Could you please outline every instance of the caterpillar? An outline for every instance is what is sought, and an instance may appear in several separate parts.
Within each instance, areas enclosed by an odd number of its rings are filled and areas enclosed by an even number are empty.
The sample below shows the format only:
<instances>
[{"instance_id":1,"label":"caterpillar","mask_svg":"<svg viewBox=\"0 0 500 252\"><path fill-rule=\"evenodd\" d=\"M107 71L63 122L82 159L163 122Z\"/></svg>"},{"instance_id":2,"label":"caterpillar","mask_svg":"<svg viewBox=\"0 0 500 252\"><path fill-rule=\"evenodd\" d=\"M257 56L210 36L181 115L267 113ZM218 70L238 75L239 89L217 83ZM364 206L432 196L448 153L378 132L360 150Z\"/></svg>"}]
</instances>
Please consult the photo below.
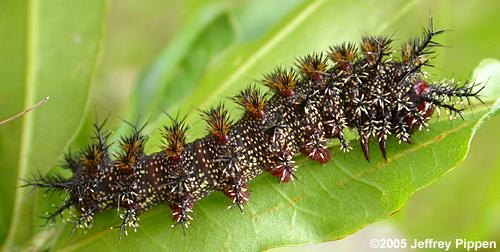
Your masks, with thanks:
<instances>
[{"instance_id":1,"label":"caterpillar","mask_svg":"<svg viewBox=\"0 0 500 252\"><path fill-rule=\"evenodd\" d=\"M387 139L392 136L404 143L411 143L412 132L428 128L428 121L434 112L442 108L453 117L460 115L471 99L480 99L479 94L483 87L471 80L461 84L453 81L430 82L422 68L429 65L435 48L442 46L433 39L446 31L442 29L434 29L432 18L423 34L402 44L399 57L391 50L392 39L388 36L363 36L359 44L348 42L330 47L327 51L314 53L298 58L294 67L277 67L258 81L269 90L264 92L253 83L231 98L244 109L243 117L232 121L224 102L200 113L207 124L208 135L188 143L185 138L189 128L184 117L168 115L169 122L162 130L163 143L160 151L147 155L144 150L149 137L143 133L144 126L132 125L132 132L116 141L120 151L112 152L110 134L103 131L104 123L95 123L95 136L86 148L76 153L69 152L65 154L63 167L73 172L71 178L58 174L36 175L24 185L66 194L60 208L44 217L49 224L65 211L73 207L80 213L73 222L73 228L90 228L96 214L111 208L116 208L121 212L120 237L130 229L138 229L140 215L157 204L169 204L175 225L180 225L183 231L193 220L191 214L197 201L215 191L221 191L231 200L230 207L234 206L243 211L243 206L249 202L249 181L263 172L271 172L281 184L293 181L298 168L293 158L300 153L322 164L326 163L332 158L327 145L327 139L337 139L342 150L347 152L351 149L349 140L344 133L348 130L356 131L365 160L370 161L369 141L377 141L383 157L387 159Z\"/></svg>"}]
</instances>

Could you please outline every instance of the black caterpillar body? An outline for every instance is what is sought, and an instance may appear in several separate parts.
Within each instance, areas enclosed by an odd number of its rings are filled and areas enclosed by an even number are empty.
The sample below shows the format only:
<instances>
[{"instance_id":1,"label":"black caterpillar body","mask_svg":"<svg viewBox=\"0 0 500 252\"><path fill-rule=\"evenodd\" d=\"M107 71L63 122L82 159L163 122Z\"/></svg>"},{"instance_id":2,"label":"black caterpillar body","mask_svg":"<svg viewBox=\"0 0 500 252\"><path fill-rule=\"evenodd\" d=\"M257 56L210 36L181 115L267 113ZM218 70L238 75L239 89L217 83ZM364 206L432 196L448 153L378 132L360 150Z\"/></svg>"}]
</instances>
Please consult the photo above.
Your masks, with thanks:
<instances>
[{"instance_id":1,"label":"black caterpillar body","mask_svg":"<svg viewBox=\"0 0 500 252\"><path fill-rule=\"evenodd\" d=\"M402 45L401 60L394 60L390 51L391 38L384 36L364 36L359 47L351 42L332 47L325 53L315 53L298 59L295 68L277 68L272 73L265 75L262 81L269 88L270 92L262 92L255 86L249 86L234 97L234 101L245 109L244 115L236 122L231 121L223 103L201 113L208 124L209 135L186 144L187 126L184 119L170 117L171 123L163 129L163 144L161 151L148 155L143 152L147 138L137 126L130 136L121 138L118 143L121 149L120 153L110 153L108 135L102 133L102 125L95 124L96 132L95 141L78 154L66 154L64 166L72 171L72 177L67 178L57 175L37 176L26 185L65 192L67 196L59 209L48 215L47 219L52 221L65 210L73 206L82 214L74 221L74 227L89 227L95 214L110 208L119 208L122 212L123 222L120 227L120 238L126 227L137 228L140 214L158 204L168 204L173 211L174 221L184 229L191 221L190 213L197 201L214 191L223 191L240 210L248 200L248 181L266 170L283 182L293 180L296 169L293 158L300 152L321 163L327 163L331 157L325 139L334 138L339 139L342 150L347 151L351 148L343 132L349 128L356 129L366 159L371 158L368 147L369 141L377 141L385 159L387 138L392 135L402 142L410 143L412 131L426 128L428 120L436 108L445 108L453 115L460 113L463 101L478 97L475 83L455 84L451 82L432 84L423 80L422 67L427 65L434 48L440 45L432 39L444 30L433 30L432 21L421 37L410 40Z\"/></svg>"}]
</instances>

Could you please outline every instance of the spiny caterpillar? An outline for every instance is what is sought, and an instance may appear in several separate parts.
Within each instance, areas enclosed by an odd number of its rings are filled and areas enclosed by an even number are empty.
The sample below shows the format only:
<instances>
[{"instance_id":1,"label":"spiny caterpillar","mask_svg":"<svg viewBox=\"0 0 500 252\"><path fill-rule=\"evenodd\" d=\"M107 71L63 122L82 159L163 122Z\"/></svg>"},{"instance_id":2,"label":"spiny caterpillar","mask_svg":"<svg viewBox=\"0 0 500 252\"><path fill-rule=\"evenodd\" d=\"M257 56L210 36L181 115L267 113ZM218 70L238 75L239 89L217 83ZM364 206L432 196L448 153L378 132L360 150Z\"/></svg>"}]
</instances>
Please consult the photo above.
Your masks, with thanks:
<instances>
[{"instance_id":1,"label":"spiny caterpillar","mask_svg":"<svg viewBox=\"0 0 500 252\"><path fill-rule=\"evenodd\" d=\"M249 199L248 182L265 170L277 177L282 184L294 179L297 168L293 158L299 152L320 163L327 163L331 157L325 139L338 138L342 151L349 151L351 147L345 133L346 129L356 130L366 160L370 160L369 141L377 141L384 158L386 158L387 138L392 135L401 142L411 143L411 132L428 128L427 123L435 109L444 108L452 115L460 115L465 102L472 98L478 98L478 84L470 82L461 85L450 81L431 83L423 79L422 67L428 66L434 48L441 45L432 39L445 30L434 30L432 20L423 35L402 44L400 60L395 60L391 50L392 38L385 36L363 36L360 44L346 43L330 47L328 51L310 54L298 59L294 68L278 67L272 72L263 76L262 83L271 91L263 92L254 85L247 86L232 99L246 111L238 121L231 121L228 111L223 103L202 112L202 117L207 122L208 136L186 143L186 133L189 127L184 118L169 116L171 123L163 128L163 144L160 151L149 155L143 152L148 138L137 125L131 134L118 140L120 151L116 153L110 151L109 134L102 133L103 124L95 124L95 139L82 152L66 154L64 167L74 173L69 179L58 175L37 176L25 185L67 193L64 202L57 210L46 217L49 222L74 205L80 214L74 221L73 227L89 228L96 214L111 208L118 208L121 212L120 239L127 228L137 229L140 215L155 205L167 203L170 207L174 221L184 230L193 219L190 215L197 201L215 191L222 191L241 211Z\"/></svg>"}]
</instances>

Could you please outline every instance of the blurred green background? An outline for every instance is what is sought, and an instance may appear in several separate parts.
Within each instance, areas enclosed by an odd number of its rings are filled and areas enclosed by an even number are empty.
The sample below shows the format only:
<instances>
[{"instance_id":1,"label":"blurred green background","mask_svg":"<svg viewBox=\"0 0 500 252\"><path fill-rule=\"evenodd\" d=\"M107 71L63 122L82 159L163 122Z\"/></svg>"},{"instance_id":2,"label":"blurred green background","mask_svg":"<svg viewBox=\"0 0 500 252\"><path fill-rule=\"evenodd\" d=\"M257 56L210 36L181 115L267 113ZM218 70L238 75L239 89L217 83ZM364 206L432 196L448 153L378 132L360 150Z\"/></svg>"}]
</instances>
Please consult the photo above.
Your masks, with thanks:
<instances>
[{"instance_id":1,"label":"blurred green background","mask_svg":"<svg viewBox=\"0 0 500 252\"><path fill-rule=\"evenodd\" d=\"M179 102L188 99L212 65L233 63L218 61L226 54L239 46L250 44L263 38L280 24L284 22L308 1L301 0L230 0L224 1L112 0L107 4L104 38L98 63L90 90L90 97L81 127L71 143L71 147L79 147L86 143L96 114L101 118L109 116L109 128L121 131L122 120L134 120L139 117L150 119L154 122L164 107L175 112ZM428 238L447 240L458 238L465 238L473 240L495 240L500 244L500 149L498 144L500 137L500 117L484 124L473 141L469 156L458 168L416 194L408 203L406 207L389 220L373 224L366 229L343 240L329 243L298 248L281 248L280 251L318 250L331 251L359 251L367 249L370 238L398 237L423 239ZM500 59L500 34L498 14L500 10L500 1L423 1L410 1L403 6L402 17L390 17L385 24L385 33L395 34L396 42L418 34L431 16L435 18L438 26L452 29L439 40L449 47L439 49L439 54L433 63L437 68L428 70L438 79L454 77L463 80L471 78L474 69L486 58ZM368 19L360 17L341 16L345 23L341 29L358 29L352 34L373 33L377 30L359 30ZM341 7L348 13L370 7L380 19L384 20L384 10L368 6L362 1L353 1ZM8 221L3 220L0 241L4 239ZM290 62L297 54L285 59L276 59L277 63ZM250 82L260 76L245 76ZM308 44L296 51L307 51ZM399 29L414 26L413 30ZM276 62L267 62L270 66Z\"/></svg>"}]
</instances>

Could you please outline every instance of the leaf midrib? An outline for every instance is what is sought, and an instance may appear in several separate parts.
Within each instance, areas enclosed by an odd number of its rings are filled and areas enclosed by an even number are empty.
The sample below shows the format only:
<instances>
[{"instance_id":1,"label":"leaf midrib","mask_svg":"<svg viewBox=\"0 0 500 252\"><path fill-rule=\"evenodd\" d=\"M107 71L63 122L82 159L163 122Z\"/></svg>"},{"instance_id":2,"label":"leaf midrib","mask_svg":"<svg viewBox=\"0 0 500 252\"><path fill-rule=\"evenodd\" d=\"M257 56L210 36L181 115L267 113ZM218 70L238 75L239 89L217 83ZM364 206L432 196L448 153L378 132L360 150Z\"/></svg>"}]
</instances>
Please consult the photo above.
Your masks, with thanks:
<instances>
[{"instance_id":1,"label":"leaf midrib","mask_svg":"<svg viewBox=\"0 0 500 252\"><path fill-rule=\"evenodd\" d=\"M34 12L35 14L34 0L26 0L26 20L27 18L26 26L26 48L25 87L25 95L24 106L26 110L35 100L35 95L36 91L35 89L33 53L35 45L35 37L33 32L35 24ZM26 114L22 119L21 141L18 170L18 178L26 177L26 173L28 164L28 157L31 147L30 142L32 137L33 117L35 113ZM4 249L11 247L15 237L19 225L22 202L22 191L16 190L15 194L14 205L10 226L8 231L8 235L4 243ZM16 185L19 185L19 180Z\"/></svg>"},{"instance_id":2,"label":"leaf midrib","mask_svg":"<svg viewBox=\"0 0 500 252\"><path fill-rule=\"evenodd\" d=\"M24 108L28 108L36 101L37 89L38 85L35 73L37 39L35 30L37 23L36 13L40 2L37 0L26 0L26 45L25 90ZM34 132L34 118L36 111L23 116L21 130L21 145L19 151L19 158L17 178L24 178L28 177L29 165L29 157L32 150L31 143ZM14 245L18 228L29 223L21 222L21 217L23 206L23 200L26 200L23 190L15 190L13 212L9 228L6 239L1 247L0 251L6 250ZM99 60L102 55L102 49L105 41L106 23L101 22L100 32L96 55L93 62L88 80L90 82L86 95L87 98L84 106L83 115L87 114L91 104L91 98L92 89ZM77 128L73 134L66 142L64 148L65 150L73 142L84 123L84 117L82 117ZM109 6L109 1L103 0L105 14ZM17 185L18 189L23 182L18 179ZM36 250L36 247L29 248ZM32 220L32 215L29 216Z\"/></svg>"},{"instance_id":3,"label":"leaf midrib","mask_svg":"<svg viewBox=\"0 0 500 252\"><path fill-rule=\"evenodd\" d=\"M212 95L202 102L199 107L203 108L212 103L217 96L221 93L221 90L225 90L227 87L229 85L243 75L244 72L257 62L257 60L267 53L292 30L299 25L311 15L318 8L327 1L325 0L316 0L307 5L301 13L294 18L292 18L290 23L286 25L278 32L268 40L268 41L246 60L244 62L238 69L232 73L219 85L211 93Z\"/></svg>"}]
</instances>

